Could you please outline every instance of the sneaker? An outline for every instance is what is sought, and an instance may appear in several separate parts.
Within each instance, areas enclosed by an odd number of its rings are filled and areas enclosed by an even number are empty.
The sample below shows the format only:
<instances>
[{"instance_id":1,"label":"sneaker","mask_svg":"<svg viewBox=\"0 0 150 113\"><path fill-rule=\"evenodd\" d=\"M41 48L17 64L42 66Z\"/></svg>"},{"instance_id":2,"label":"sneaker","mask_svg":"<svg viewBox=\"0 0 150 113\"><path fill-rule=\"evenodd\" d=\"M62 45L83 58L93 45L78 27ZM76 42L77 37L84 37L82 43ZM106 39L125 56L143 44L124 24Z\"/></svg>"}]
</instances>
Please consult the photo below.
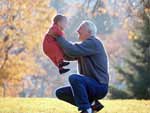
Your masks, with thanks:
<instances>
[{"instance_id":1,"label":"sneaker","mask_svg":"<svg viewBox=\"0 0 150 113\"><path fill-rule=\"evenodd\" d=\"M104 106L97 100L96 100L94 105L92 106L91 106L93 111L96 111L97 112L104 108Z\"/></svg>"},{"instance_id":2,"label":"sneaker","mask_svg":"<svg viewBox=\"0 0 150 113\"><path fill-rule=\"evenodd\" d=\"M94 113L92 109L93 108L90 108L86 110L81 112L82 113Z\"/></svg>"},{"instance_id":3,"label":"sneaker","mask_svg":"<svg viewBox=\"0 0 150 113\"><path fill-rule=\"evenodd\" d=\"M59 73L62 74L67 72L71 69L67 69L61 68L60 70L59 68Z\"/></svg>"},{"instance_id":4,"label":"sneaker","mask_svg":"<svg viewBox=\"0 0 150 113\"><path fill-rule=\"evenodd\" d=\"M81 111L83 112L79 112L82 113L89 113L86 111Z\"/></svg>"},{"instance_id":5,"label":"sneaker","mask_svg":"<svg viewBox=\"0 0 150 113\"><path fill-rule=\"evenodd\" d=\"M63 62L59 64L59 68L60 67L66 66L70 64L69 62Z\"/></svg>"}]
</instances>

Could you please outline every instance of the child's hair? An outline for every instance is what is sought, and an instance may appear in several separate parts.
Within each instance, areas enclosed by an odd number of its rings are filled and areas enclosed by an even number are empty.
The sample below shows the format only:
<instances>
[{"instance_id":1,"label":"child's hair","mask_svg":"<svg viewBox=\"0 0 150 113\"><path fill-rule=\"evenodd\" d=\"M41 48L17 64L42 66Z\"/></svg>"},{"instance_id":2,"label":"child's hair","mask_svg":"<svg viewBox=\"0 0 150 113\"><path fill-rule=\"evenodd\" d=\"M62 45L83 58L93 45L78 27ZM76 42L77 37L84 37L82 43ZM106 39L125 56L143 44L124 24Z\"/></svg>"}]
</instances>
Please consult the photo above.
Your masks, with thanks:
<instances>
[{"instance_id":1,"label":"child's hair","mask_svg":"<svg viewBox=\"0 0 150 113\"><path fill-rule=\"evenodd\" d=\"M60 15L56 15L53 20L54 24L56 24L60 21L65 20L67 20L66 16Z\"/></svg>"}]
</instances>

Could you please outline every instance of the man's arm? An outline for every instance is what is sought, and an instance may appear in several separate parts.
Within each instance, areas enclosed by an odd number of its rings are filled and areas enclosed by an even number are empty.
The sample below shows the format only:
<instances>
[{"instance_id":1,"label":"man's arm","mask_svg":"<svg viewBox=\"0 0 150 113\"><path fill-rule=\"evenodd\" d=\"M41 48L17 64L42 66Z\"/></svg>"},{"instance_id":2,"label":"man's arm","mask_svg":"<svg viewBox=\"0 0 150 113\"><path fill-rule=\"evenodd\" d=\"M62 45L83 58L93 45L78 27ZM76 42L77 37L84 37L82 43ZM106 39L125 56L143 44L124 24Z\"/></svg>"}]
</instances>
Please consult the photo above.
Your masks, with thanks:
<instances>
[{"instance_id":1,"label":"man's arm","mask_svg":"<svg viewBox=\"0 0 150 113\"><path fill-rule=\"evenodd\" d=\"M95 54L98 52L97 49L96 43L90 38L84 41L80 44L73 44L69 42L62 37L57 37L56 40L62 48L67 55L72 56L77 56L75 57L82 56L87 56Z\"/></svg>"}]
</instances>

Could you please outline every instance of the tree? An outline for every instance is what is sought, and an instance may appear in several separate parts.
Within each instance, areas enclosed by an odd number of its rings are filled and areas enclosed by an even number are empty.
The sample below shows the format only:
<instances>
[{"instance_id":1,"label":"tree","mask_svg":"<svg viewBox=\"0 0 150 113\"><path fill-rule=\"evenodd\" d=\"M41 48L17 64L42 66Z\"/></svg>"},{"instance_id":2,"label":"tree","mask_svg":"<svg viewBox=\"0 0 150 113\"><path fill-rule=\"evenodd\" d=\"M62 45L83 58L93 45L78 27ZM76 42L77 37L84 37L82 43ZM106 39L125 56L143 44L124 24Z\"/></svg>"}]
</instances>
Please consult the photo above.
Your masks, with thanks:
<instances>
[{"instance_id":1,"label":"tree","mask_svg":"<svg viewBox=\"0 0 150 113\"><path fill-rule=\"evenodd\" d=\"M23 0L6 0L4 1L0 1L1 10L0 15L0 85L2 85L5 90L9 82L10 83L16 84L20 82L24 76L33 75L39 75L44 73L44 71L37 62L38 57L42 52L40 51L41 47L42 38L44 34L50 25L50 21L54 14L55 14L55 10L52 8L48 8L49 0L33 0L29 1ZM4 93L3 95L5 96L5 91L4 89Z\"/></svg>"},{"instance_id":2,"label":"tree","mask_svg":"<svg viewBox=\"0 0 150 113\"><path fill-rule=\"evenodd\" d=\"M132 47L130 50L130 54L129 57L125 58L126 63L125 63L124 67L117 67L117 69L124 77L126 81L127 86L127 90L129 90L132 94L132 98L143 99L150 99L150 2L146 0L142 0L140 5L142 5L142 11L141 8L138 12L138 15L136 15L136 19L138 16L138 20L136 21L134 21L134 31L132 35L133 46Z\"/></svg>"}]
</instances>

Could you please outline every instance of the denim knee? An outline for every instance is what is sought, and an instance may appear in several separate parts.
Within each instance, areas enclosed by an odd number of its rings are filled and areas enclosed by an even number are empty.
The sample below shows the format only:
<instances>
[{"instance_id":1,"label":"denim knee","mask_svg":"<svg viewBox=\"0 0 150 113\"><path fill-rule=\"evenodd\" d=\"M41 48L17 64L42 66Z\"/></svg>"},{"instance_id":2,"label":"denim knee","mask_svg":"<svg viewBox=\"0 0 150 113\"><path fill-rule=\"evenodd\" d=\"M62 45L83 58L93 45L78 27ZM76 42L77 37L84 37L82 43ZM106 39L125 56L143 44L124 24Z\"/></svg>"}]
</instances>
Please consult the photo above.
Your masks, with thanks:
<instances>
[{"instance_id":1,"label":"denim knee","mask_svg":"<svg viewBox=\"0 0 150 113\"><path fill-rule=\"evenodd\" d=\"M75 83L82 82L82 77L81 76L76 74L71 74L73 75L69 76L69 82L71 83Z\"/></svg>"},{"instance_id":2,"label":"denim knee","mask_svg":"<svg viewBox=\"0 0 150 113\"><path fill-rule=\"evenodd\" d=\"M55 92L55 94L57 98L61 99L62 94L63 96L63 91L62 93L61 89L57 89Z\"/></svg>"}]
</instances>

